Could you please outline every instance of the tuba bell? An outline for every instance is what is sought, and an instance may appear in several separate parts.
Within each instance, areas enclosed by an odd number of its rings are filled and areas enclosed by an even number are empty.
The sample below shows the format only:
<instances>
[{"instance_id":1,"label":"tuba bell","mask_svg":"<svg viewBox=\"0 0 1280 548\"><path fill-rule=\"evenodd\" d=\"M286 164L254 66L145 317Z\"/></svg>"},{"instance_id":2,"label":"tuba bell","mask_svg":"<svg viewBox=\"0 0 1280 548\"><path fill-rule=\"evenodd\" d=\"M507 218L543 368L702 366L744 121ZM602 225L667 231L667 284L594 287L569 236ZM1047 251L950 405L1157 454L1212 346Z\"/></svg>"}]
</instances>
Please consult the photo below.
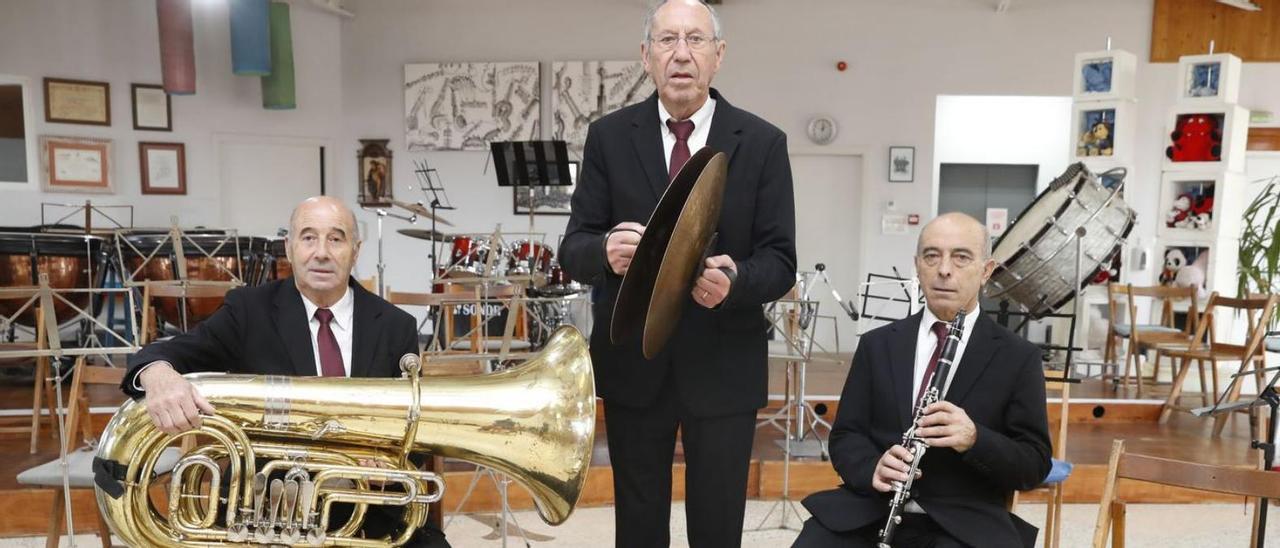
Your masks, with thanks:
<instances>
[{"instance_id":1,"label":"tuba bell","mask_svg":"<svg viewBox=\"0 0 1280 548\"><path fill-rule=\"evenodd\" d=\"M402 379L295 377L213 374L186 375L218 412L203 418L201 427L175 436L156 430L147 414L145 400L126 402L108 423L94 461L96 498L101 512L115 534L131 546L212 546L230 544L385 547L403 545L427 517L427 505L443 498L444 476L417 470L408 459L412 451L469 461L505 473L529 490L543 520L555 526L569 517L584 485L591 458L596 409L592 368L585 338L572 326L558 328L539 354L518 367L490 375L435 378L420 384L418 356L410 354L401 359ZM404 529L395 538L365 539L356 537L369 505L403 506ZM167 513L155 507L150 494L154 472L176 456L168 485ZM354 504L350 519L340 524L330 523L330 506L335 503ZM195 439L195 448L179 456L172 444L187 436ZM218 491L225 484L225 499Z\"/></svg>"}]
</instances>

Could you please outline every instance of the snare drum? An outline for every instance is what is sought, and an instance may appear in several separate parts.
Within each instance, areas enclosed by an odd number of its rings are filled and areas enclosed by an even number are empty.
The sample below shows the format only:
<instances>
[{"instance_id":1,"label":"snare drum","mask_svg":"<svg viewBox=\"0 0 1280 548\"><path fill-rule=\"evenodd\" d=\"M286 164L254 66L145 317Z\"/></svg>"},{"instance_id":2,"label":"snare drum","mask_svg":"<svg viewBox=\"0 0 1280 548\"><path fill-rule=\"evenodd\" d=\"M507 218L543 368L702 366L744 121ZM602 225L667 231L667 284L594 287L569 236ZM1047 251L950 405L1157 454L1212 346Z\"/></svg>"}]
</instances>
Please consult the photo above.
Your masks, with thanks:
<instances>
[{"instance_id":1,"label":"snare drum","mask_svg":"<svg viewBox=\"0 0 1280 548\"><path fill-rule=\"evenodd\" d=\"M231 281L234 276L247 285L255 285L261 280L257 278L264 269L261 264L267 251L267 239L259 237L233 237L221 231L205 230L201 231L186 231L182 245L188 279L204 281ZM135 282L179 280L177 262L172 240L168 238L168 232L150 231L132 231L119 234L119 261L124 267L126 280ZM184 309L187 315L187 326L191 327L209 317L222 305L223 297L181 298L156 298L159 318L178 326Z\"/></svg>"},{"instance_id":2,"label":"snare drum","mask_svg":"<svg viewBox=\"0 0 1280 548\"><path fill-rule=\"evenodd\" d=\"M1123 184L1123 174L1119 174L1120 183L1111 189L1105 188L1082 163L1072 165L1023 211L996 243L993 256L997 264L986 290L989 298L1010 300L1017 304L1033 318L1039 318L1060 308L1068 302L1117 254L1134 224L1135 213L1118 193ZM1080 273L1076 274L1076 239L1080 240ZM1084 236L1076 235L1083 228Z\"/></svg>"},{"instance_id":3,"label":"snare drum","mask_svg":"<svg viewBox=\"0 0 1280 548\"><path fill-rule=\"evenodd\" d=\"M38 286L40 273L46 274L51 288L57 289L88 288L101 288L107 264L104 240L96 236L0 231L0 287ZM77 317L76 311L56 297L54 303L55 321L60 325ZM27 302L28 298L0 300L0 315L8 317L14 314ZM89 293L68 293L61 296L86 311L91 300ZM13 319L17 324L29 327L35 326L35 305ZM102 302L102 295L92 299L96 305Z\"/></svg>"},{"instance_id":4,"label":"snare drum","mask_svg":"<svg viewBox=\"0 0 1280 548\"><path fill-rule=\"evenodd\" d=\"M511 244L510 252L511 256L508 262L508 272L515 275L546 274L550 270L554 254L550 249L541 243L529 240L519 240Z\"/></svg>"}]
</instances>

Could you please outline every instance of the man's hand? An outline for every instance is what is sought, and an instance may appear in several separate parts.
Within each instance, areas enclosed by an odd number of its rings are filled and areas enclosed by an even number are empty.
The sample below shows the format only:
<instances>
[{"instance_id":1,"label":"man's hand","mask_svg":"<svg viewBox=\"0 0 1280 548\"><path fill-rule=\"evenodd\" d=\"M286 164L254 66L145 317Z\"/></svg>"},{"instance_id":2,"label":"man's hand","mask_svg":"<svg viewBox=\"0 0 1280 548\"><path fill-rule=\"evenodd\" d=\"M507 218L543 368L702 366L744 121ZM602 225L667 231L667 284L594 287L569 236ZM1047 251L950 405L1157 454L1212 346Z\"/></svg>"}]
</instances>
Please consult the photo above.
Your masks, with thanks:
<instances>
[{"instance_id":1,"label":"man's hand","mask_svg":"<svg viewBox=\"0 0 1280 548\"><path fill-rule=\"evenodd\" d=\"M872 487L879 492L892 492L894 482L906 482L910 469L910 463L913 459L912 453L900 445L895 444L886 451L876 465L872 480ZM916 470L916 478L920 478L923 472Z\"/></svg>"},{"instance_id":2,"label":"man's hand","mask_svg":"<svg viewBox=\"0 0 1280 548\"><path fill-rule=\"evenodd\" d=\"M621 276L626 274L638 244L645 230L645 226L634 222L622 222L612 229L606 241L606 256L609 267L614 274Z\"/></svg>"},{"instance_id":3,"label":"man's hand","mask_svg":"<svg viewBox=\"0 0 1280 548\"><path fill-rule=\"evenodd\" d=\"M731 288L731 281L725 273L718 269L725 266L737 274L736 263L726 254L706 258L704 270L691 291L691 295L695 302L707 308L714 308L723 302Z\"/></svg>"},{"instance_id":4,"label":"man's hand","mask_svg":"<svg viewBox=\"0 0 1280 548\"><path fill-rule=\"evenodd\" d=\"M158 361L147 366L138 379L145 393L148 412L154 425L160 430L168 434L177 434L201 426L200 412L212 415L216 411L190 382L177 373L168 362Z\"/></svg>"},{"instance_id":5,"label":"man's hand","mask_svg":"<svg viewBox=\"0 0 1280 548\"><path fill-rule=\"evenodd\" d=\"M965 411L952 403L947 401L939 401L925 408L925 415L920 419L916 433L919 437L923 438L930 447L949 447L962 454L976 443L976 427Z\"/></svg>"}]
</instances>

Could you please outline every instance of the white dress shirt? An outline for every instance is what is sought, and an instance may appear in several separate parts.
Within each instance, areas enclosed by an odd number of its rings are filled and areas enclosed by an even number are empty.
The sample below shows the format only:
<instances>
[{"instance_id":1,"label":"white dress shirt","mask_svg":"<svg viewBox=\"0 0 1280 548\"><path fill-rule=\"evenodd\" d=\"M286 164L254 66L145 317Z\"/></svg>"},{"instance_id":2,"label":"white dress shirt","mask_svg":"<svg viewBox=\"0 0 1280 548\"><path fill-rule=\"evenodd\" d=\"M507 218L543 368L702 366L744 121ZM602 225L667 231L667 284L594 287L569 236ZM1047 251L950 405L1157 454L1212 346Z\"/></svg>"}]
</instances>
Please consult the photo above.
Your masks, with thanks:
<instances>
[{"instance_id":1,"label":"white dress shirt","mask_svg":"<svg viewBox=\"0 0 1280 548\"><path fill-rule=\"evenodd\" d=\"M914 400L919 391L931 358L940 341L932 332L932 325L939 320L926 305L923 313L918 331L914 363L913 382L911 396L913 400L912 412L914 415ZM980 313L980 307L975 306L975 310L965 315L962 334L945 383L941 394L946 394L956 373ZM902 510L907 513L926 513L915 500L909 500Z\"/></svg>"},{"instance_id":2,"label":"white dress shirt","mask_svg":"<svg viewBox=\"0 0 1280 548\"><path fill-rule=\"evenodd\" d=\"M706 145L716 102L714 98L708 97L705 103L689 118L694 124L694 129L687 141L691 157ZM671 154L676 143L676 137L667 125L668 120L678 121L665 108L660 98L657 102L660 130L663 141L665 166L670 169Z\"/></svg>"},{"instance_id":3,"label":"white dress shirt","mask_svg":"<svg viewBox=\"0 0 1280 548\"><path fill-rule=\"evenodd\" d=\"M346 376L350 377L352 369L353 323L354 305L354 300L352 292L348 286L343 296L329 309L333 314L333 318L330 322L331 330L338 344L341 354ZM302 295L304 306L306 311L311 338L312 347L317 376L323 375L318 347L318 336L321 322L315 318L315 312L320 308L306 297Z\"/></svg>"}]
</instances>

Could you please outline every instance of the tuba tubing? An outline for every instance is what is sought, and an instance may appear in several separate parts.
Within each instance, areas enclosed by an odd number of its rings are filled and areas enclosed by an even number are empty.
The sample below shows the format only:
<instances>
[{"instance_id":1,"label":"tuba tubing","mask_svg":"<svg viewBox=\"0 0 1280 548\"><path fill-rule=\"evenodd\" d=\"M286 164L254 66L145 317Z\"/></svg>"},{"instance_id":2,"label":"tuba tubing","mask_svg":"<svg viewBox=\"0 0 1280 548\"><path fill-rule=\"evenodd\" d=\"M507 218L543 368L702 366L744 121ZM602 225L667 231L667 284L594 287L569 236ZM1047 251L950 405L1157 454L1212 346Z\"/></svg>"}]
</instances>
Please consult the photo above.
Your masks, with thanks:
<instances>
[{"instance_id":1,"label":"tuba tubing","mask_svg":"<svg viewBox=\"0 0 1280 548\"><path fill-rule=\"evenodd\" d=\"M276 455L330 455L318 468L345 468L333 460L384 454L383 462L400 463L408 450L468 461L506 474L530 491L542 519L553 526L563 522L571 513L583 488L590 464L596 418L594 383L587 341L575 327L563 325L552 336L541 352L520 366L493 374L462 377L432 377L418 382L416 362L406 368L406 379L294 377L197 373L185 375L218 411L198 430L170 437L155 429L147 415L145 400L125 402L110 422L100 442L95 463L95 490L100 510L108 523L130 545L164 544L184 545L174 537L193 533L148 508L146 491L160 452L178 437L199 433L212 437L218 446L238 449L226 474L231 476L227 507L201 538L219 538L253 508L253 475L262 465L283 466ZM208 468L208 452L198 448L178 461L178 467ZM443 496L443 477L430 498L417 497L408 502L424 506L408 523L417 527L425 518L425 501ZM405 470L399 478L402 484L427 479L422 472ZM337 533L349 533L358 527L349 524ZM349 545L395 546L362 542ZM397 476L385 470L372 475ZM204 515L199 522L207 525L211 516Z\"/></svg>"}]
</instances>

